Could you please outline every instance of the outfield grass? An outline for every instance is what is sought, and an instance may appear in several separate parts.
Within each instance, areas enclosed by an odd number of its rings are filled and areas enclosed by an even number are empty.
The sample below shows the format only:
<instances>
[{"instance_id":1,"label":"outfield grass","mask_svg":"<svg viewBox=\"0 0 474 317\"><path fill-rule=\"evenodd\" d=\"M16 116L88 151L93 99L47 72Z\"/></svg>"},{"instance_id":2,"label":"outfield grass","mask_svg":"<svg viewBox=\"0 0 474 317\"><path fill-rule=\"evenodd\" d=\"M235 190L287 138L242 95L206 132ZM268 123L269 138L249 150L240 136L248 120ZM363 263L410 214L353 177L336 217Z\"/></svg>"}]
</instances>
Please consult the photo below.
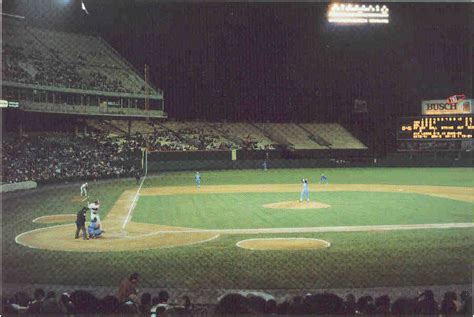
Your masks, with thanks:
<instances>
[{"instance_id":1,"label":"outfield grass","mask_svg":"<svg viewBox=\"0 0 474 317\"><path fill-rule=\"evenodd\" d=\"M473 229L439 229L381 232L297 234L297 237L312 237L331 241L331 248L315 251L251 251L238 248L234 245L240 240L258 237L294 237L295 234L227 235L200 245L132 252L81 253L36 250L17 245L14 241L15 236L25 231L44 226L30 222L35 218L43 215L76 213L83 203L70 201L79 194L79 186L48 189L37 191L31 191L3 202L2 251L3 282L8 283L36 283L78 285L116 285L120 279L134 271L142 273L142 286L161 288L323 288L463 284L472 283L472 256L474 249ZM147 213L147 200L156 198L141 196L133 221L144 221L143 215L148 213L147 222L157 222L163 224L177 224L203 228L267 227L269 219L259 215L271 213L271 226L309 226L324 226L340 224L415 223L472 222L472 204L415 194L369 193L327 193L318 193L318 200L331 204L334 210L323 218L323 210L302 214L298 211L279 211L255 208L239 213L225 199L248 205L294 199L295 193L263 194L245 194L245 199L233 194L223 194L207 197L160 197ZM473 168L348 169L311 169L250 171L202 172L203 185L220 184L298 183L301 177L309 177L313 184L323 171L332 183L362 183L461 186L474 187ZM118 180L114 182L99 185L90 184L91 197L101 199L103 218L123 190L137 188L133 180ZM147 179L144 187L194 185L194 172L184 173L172 173ZM207 208L209 215L203 209L193 214L180 204L189 206L204 205L201 199L208 199L213 203ZM352 203L361 199L374 202L366 205ZM352 214L345 212L344 204L351 204Z\"/></svg>"},{"instance_id":2,"label":"outfield grass","mask_svg":"<svg viewBox=\"0 0 474 317\"><path fill-rule=\"evenodd\" d=\"M202 185L237 184L300 184L300 179L304 177L309 179L310 184L314 184L318 182L321 174L324 173L329 179L329 183L340 184L375 184L428 185L474 187L474 169L470 168L341 168L307 169L270 169L266 171L258 170L201 171ZM179 172L163 174L156 178L148 179L143 187L170 186L179 186L194 185L194 172Z\"/></svg>"}]
</instances>

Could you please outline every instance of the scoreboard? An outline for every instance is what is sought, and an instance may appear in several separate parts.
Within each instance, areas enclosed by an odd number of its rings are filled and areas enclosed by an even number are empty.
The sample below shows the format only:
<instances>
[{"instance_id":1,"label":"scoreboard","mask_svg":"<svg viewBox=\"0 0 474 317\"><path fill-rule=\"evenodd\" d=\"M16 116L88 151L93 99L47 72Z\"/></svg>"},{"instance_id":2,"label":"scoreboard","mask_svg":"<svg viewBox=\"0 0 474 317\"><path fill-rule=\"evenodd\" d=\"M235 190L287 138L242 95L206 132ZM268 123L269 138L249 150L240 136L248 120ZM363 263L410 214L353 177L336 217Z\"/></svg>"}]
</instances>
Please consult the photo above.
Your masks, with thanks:
<instances>
[{"instance_id":1,"label":"scoreboard","mask_svg":"<svg viewBox=\"0 0 474 317\"><path fill-rule=\"evenodd\" d=\"M445 141L452 140L472 140L474 132L473 115L445 115L441 116L406 117L399 119L398 125L397 136L397 140L432 140L430 141L441 140Z\"/></svg>"}]
</instances>

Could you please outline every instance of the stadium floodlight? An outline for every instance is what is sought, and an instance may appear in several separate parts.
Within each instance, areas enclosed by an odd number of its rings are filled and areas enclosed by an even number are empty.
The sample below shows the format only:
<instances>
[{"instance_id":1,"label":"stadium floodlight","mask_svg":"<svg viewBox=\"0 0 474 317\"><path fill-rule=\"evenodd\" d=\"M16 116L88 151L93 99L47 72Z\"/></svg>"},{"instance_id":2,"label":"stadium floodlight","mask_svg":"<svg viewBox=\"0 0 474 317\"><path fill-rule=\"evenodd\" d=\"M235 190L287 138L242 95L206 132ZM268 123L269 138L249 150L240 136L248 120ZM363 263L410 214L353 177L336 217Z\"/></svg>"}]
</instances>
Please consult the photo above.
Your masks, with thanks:
<instances>
[{"instance_id":1,"label":"stadium floodlight","mask_svg":"<svg viewBox=\"0 0 474 317\"><path fill-rule=\"evenodd\" d=\"M378 24L389 23L389 8L385 5L377 5L344 4L333 3L329 6L327 15L329 23L348 24Z\"/></svg>"}]
</instances>

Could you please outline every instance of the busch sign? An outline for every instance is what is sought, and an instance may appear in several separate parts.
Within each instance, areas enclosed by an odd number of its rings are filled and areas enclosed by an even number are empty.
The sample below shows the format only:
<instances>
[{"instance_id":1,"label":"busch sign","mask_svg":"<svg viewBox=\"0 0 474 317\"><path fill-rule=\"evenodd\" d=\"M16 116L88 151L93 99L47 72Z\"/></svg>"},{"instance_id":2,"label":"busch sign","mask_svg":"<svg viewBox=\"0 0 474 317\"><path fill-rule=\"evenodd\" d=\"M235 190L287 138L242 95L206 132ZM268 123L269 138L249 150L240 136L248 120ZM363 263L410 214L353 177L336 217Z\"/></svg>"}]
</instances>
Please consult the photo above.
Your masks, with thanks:
<instances>
[{"instance_id":1,"label":"busch sign","mask_svg":"<svg viewBox=\"0 0 474 317\"><path fill-rule=\"evenodd\" d=\"M426 100L422 101L422 115L435 115L458 114L469 114L473 113L472 104L472 99L465 99L460 101L456 103L450 103L445 99L443 100Z\"/></svg>"}]
</instances>

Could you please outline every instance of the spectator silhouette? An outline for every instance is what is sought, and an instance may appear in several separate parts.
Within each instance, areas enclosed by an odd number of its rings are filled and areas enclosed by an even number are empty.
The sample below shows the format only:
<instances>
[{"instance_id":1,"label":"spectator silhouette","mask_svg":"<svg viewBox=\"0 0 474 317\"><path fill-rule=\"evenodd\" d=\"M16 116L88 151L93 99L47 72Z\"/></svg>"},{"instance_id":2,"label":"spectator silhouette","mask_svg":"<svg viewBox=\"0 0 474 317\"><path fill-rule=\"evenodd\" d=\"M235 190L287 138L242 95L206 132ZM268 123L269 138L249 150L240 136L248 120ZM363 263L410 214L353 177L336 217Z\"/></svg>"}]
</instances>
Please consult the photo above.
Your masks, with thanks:
<instances>
[{"instance_id":1,"label":"spectator silhouette","mask_svg":"<svg viewBox=\"0 0 474 317\"><path fill-rule=\"evenodd\" d=\"M43 303L42 313L47 314L58 314L63 313L60 308L60 307L56 298L56 295L54 291L49 291Z\"/></svg>"},{"instance_id":2,"label":"spectator silhouette","mask_svg":"<svg viewBox=\"0 0 474 317\"><path fill-rule=\"evenodd\" d=\"M131 274L130 277L121 281L117 294L117 298L120 303L124 303L128 300L130 295L134 294L138 294L138 292L139 274L135 272L135 273Z\"/></svg>"},{"instance_id":3,"label":"spectator silhouette","mask_svg":"<svg viewBox=\"0 0 474 317\"><path fill-rule=\"evenodd\" d=\"M355 297L353 294L350 294L346 295L346 300L344 303L344 314L349 314L351 315L356 313L357 306L356 302Z\"/></svg>"},{"instance_id":4,"label":"spectator silhouette","mask_svg":"<svg viewBox=\"0 0 474 317\"><path fill-rule=\"evenodd\" d=\"M363 314L374 314L376 310L373 300L372 296L361 296L357 302L357 311L358 311Z\"/></svg>"},{"instance_id":5,"label":"spectator silhouette","mask_svg":"<svg viewBox=\"0 0 474 317\"><path fill-rule=\"evenodd\" d=\"M432 291L430 290L425 290L419 297L418 295L417 301L415 307L415 313L417 314L430 315L434 315L438 313L438 304L434 299L434 295Z\"/></svg>"},{"instance_id":6,"label":"spectator silhouette","mask_svg":"<svg viewBox=\"0 0 474 317\"><path fill-rule=\"evenodd\" d=\"M457 308L456 304L457 296L455 292L446 292L443 299L441 303L441 314L454 314L457 312Z\"/></svg>"},{"instance_id":7,"label":"spectator silhouette","mask_svg":"<svg viewBox=\"0 0 474 317\"><path fill-rule=\"evenodd\" d=\"M43 301L45 296L45 293L43 289L40 288L35 290L34 295L34 299L28 306L27 314L38 314L42 312Z\"/></svg>"},{"instance_id":8,"label":"spectator silhouette","mask_svg":"<svg viewBox=\"0 0 474 317\"><path fill-rule=\"evenodd\" d=\"M405 298L403 297L398 299L394 302L393 303L391 307L391 311L392 315L410 315L414 314L415 310L415 300L409 298Z\"/></svg>"},{"instance_id":9,"label":"spectator silhouette","mask_svg":"<svg viewBox=\"0 0 474 317\"><path fill-rule=\"evenodd\" d=\"M104 314L115 314L119 312L120 310L120 304L117 298L116 297L111 295L107 295L99 301L99 313Z\"/></svg>"},{"instance_id":10,"label":"spectator silhouette","mask_svg":"<svg viewBox=\"0 0 474 317\"><path fill-rule=\"evenodd\" d=\"M65 293L63 293L60 297L59 304L61 311L65 313L66 314L74 314L75 312L75 308L73 303L70 298L69 294Z\"/></svg>"},{"instance_id":11,"label":"spectator silhouette","mask_svg":"<svg viewBox=\"0 0 474 317\"><path fill-rule=\"evenodd\" d=\"M383 295L381 296L376 298L375 301L375 310L376 314L384 315L386 314L390 314L390 299L388 295Z\"/></svg>"},{"instance_id":12,"label":"spectator silhouette","mask_svg":"<svg viewBox=\"0 0 474 317\"><path fill-rule=\"evenodd\" d=\"M334 294L330 293L325 293L321 294L318 294L306 296L304 301L306 306L307 306L306 311L307 314L342 314L344 311L344 302L341 298Z\"/></svg>"},{"instance_id":13,"label":"spectator silhouette","mask_svg":"<svg viewBox=\"0 0 474 317\"><path fill-rule=\"evenodd\" d=\"M78 290L71 293L70 298L74 306L75 313L80 314L90 314L95 313L98 309L99 305L99 301L94 295L89 292L82 290Z\"/></svg>"},{"instance_id":14,"label":"spectator silhouette","mask_svg":"<svg viewBox=\"0 0 474 317\"><path fill-rule=\"evenodd\" d=\"M466 315L473 315L472 312L472 296L470 296L469 292L465 291L463 291L460 296L461 300L461 305L462 305L460 310L459 313Z\"/></svg>"},{"instance_id":15,"label":"spectator silhouette","mask_svg":"<svg viewBox=\"0 0 474 317\"><path fill-rule=\"evenodd\" d=\"M233 294L228 294L221 298L215 310L216 314L246 314L250 313L250 309L248 307L249 302L247 298L240 294L231 293Z\"/></svg>"},{"instance_id":16,"label":"spectator silhouette","mask_svg":"<svg viewBox=\"0 0 474 317\"><path fill-rule=\"evenodd\" d=\"M141 297L140 306L140 313L145 314L149 314L150 312L151 306L151 302L152 298L150 293L143 293Z\"/></svg>"}]
</instances>

